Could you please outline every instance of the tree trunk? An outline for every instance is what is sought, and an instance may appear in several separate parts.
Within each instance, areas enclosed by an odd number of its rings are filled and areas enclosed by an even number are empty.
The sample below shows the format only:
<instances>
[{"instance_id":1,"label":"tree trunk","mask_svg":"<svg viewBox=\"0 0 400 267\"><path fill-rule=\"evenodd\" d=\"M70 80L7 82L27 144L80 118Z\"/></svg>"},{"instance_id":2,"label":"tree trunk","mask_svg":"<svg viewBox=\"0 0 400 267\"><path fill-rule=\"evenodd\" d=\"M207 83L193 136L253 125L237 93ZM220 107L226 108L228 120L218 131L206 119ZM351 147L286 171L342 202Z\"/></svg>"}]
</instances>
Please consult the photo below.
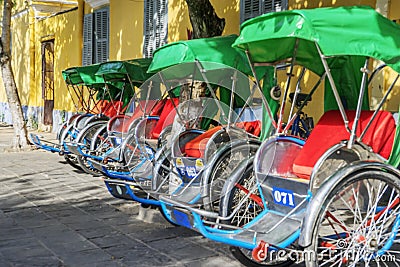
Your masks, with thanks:
<instances>
[{"instance_id":1,"label":"tree trunk","mask_svg":"<svg viewBox=\"0 0 400 267\"><path fill-rule=\"evenodd\" d=\"M11 62L10 39L11 15L11 11L13 4L11 0L4 0L3 13L3 20L2 33L0 43L0 62L2 74L2 77L8 101L12 117L13 122L13 126L15 135L12 144L12 148L17 149L26 148L29 144L28 140L27 135L26 125L23 116L22 109L12 69Z\"/></svg>"},{"instance_id":2,"label":"tree trunk","mask_svg":"<svg viewBox=\"0 0 400 267\"><path fill-rule=\"evenodd\" d=\"M190 19L193 30L193 39L210 37L217 36L221 35L225 26L225 18L219 18L209 0L185 0L188 6Z\"/></svg>"}]
</instances>

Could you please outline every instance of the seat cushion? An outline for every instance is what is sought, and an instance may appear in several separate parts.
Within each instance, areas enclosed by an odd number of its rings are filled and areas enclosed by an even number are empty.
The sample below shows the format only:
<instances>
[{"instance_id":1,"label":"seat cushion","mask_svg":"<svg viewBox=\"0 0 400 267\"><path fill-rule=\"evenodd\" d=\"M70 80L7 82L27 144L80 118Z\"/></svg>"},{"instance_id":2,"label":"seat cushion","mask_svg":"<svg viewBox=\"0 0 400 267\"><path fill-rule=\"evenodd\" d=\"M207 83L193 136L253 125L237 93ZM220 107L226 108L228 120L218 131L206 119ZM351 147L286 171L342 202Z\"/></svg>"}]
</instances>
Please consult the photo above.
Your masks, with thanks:
<instances>
[{"instance_id":1,"label":"seat cushion","mask_svg":"<svg viewBox=\"0 0 400 267\"><path fill-rule=\"evenodd\" d=\"M313 168L320 157L331 147L339 143L343 140L349 140L350 134L345 128L340 112L336 110L326 112L321 118L318 123L312 131L304 146L294 161L293 167L293 171L297 176L305 179L309 179L312 172ZM379 111L362 140L363 143L371 147L375 153L379 154L385 158L389 157L393 145L395 130L395 123L391 113L384 111ZM374 111L362 111L356 133L359 137L366 127ZM354 121L355 111L346 111L349 122L349 126L351 130Z\"/></svg>"},{"instance_id":2,"label":"seat cushion","mask_svg":"<svg viewBox=\"0 0 400 267\"><path fill-rule=\"evenodd\" d=\"M159 119L152 132L152 138L157 139L164 128L172 124L176 114L175 106L179 106L179 98L174 98L172 99L167 99L159 117Z\"/></svg>"},{"instance_id":3,"label":"seat cushion","mask_svg":"<svg viewBox=\"0 0 400 267\"><path fill-rule=\"evenodd\" d=\"M203 158L206 147L208 141L212 136L215 133L221 129L222 129L222 126L218 126L211 129L196 137L190 141L185 144L185 150L186 156L191 157L199 158Z\"/></svg>"},{"instance_id":4,"label":"seat cushion","mask_svg":"<svg viewBox=\"0 0 400 267\"><path fill-rule=\"evenodd\" d=\"M203 158L207 144L212 135L218 131L222 128L222 126L218 126L211 129L200 135L188 142L185 146L185 152L188 157ZM261 121L251 121L249 122L241 122L236 124L236 126L243 129L247 132L257 136L261 133Z\"/></svg>"}]
</instances>

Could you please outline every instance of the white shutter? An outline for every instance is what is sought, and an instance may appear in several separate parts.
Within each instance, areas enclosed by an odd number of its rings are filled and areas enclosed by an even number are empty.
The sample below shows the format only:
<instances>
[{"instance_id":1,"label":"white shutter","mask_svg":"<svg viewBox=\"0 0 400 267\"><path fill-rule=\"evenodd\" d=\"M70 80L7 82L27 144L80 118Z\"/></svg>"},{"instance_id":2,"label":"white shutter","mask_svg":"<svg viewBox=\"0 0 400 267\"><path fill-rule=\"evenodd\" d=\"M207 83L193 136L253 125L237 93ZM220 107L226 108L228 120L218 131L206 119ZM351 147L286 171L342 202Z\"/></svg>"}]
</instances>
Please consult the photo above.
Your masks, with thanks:
<instances>
[{"instance_id":1,"label":"white shutter","mask_svg":"<svg viewBox=\"0 0 400 267\"><path fill-rule=\"evenodd\" d=\"M93 18L92 14L88 14L84 16L83 29L83 43L82 60L82 64L83 66L92 64L93 62L93 56L92 58L93 52Z\"/></svg>"},{"instance_id":2,"label":"white shutter","mask_svg":"<svg viewBox=\"0 0 400 267\"><path fill-rule=\"evenodd\" d=\"M144 57L151 57L154 50L163 45L167 42L168 24L167 9L167 0L145 0L144 19L144 40L143 53Z\"/></svg>"},{"instance_id":3,"label":"white shutter","mask_svg":"<svg viewBox=\"0 0 400 267\"><path fill-rule=\"evenodd\" d=\"M153 39L152 41L153 33L153 11L154 9L153 4L154 4L152 0L145 0L144 17L144 40L143 53L144 57L151 57L151 52L152 50L150 46L153 44Z\"/></svg>"}]
</instances>

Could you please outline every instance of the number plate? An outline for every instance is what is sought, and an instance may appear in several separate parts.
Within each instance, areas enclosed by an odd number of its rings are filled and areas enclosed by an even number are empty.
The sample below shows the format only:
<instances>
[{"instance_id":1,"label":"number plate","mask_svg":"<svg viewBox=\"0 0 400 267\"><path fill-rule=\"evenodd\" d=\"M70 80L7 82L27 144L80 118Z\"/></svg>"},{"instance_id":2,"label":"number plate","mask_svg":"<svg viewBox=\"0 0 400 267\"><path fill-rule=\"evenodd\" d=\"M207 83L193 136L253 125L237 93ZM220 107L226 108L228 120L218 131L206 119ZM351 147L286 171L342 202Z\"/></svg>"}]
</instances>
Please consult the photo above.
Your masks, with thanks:
<instances>
[{"instance_id":1,"label":"number plate","mask_svg":"<svg viewBox=\"0 0 400 267\"><path fill-rule=\"evenodd\" d=\"M273 198L275 203L278 204L291 207L295 207L294 195L293 191L281 188L273 187L272 194Z\"/></svg>"}]
</instances>

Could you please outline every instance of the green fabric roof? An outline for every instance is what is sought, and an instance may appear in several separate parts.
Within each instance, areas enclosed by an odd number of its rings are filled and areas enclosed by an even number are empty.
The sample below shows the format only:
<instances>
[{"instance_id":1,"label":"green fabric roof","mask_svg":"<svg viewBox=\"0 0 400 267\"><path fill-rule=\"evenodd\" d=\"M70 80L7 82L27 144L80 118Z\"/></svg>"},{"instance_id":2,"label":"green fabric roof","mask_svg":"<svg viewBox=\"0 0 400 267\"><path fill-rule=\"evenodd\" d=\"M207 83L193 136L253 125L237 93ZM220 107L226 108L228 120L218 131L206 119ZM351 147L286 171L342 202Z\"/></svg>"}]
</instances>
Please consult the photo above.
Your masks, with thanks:
<instances>
[{"instance_id":1,"label":"green fabric roof","mask_svg":"<svg viewBox=\"0 0 400 267\"><path fill-rule=\"evenodd\" d=\"M123 61L109 61L101 64L97 71L95 75L102 77L108 82L113 80L117 80L125 78L128 74L133 83L138 86L150 77L151 75L147 73L148 68L152 60L153 59L147 58L138 58L140 59L135 59Z\"/></svg>"},{"instance_id":2,"label":"green fabric roof","mask_svg":"<svg viewBox=\"0 0 400 267\"><path fill-rule=\"evenodd\" d=\"M233 43L237 37L237 35L230 35L228 36L222 36L218 37L197 39L184 41L180 41L168 44L161 47L156 50L153 55L153 60L148 71L153 73L174 65L182 63L194 62L198 60L202 62L210 62L221 63L237 69L246 74L251 74L251 70L247 62L246 56L243 52L232 47Z\"/></svg>"},{"instance_id":3,"label":"green fabric roof","mask_svg":"<svg viewBox=\"0 0 400 267\"><path fill-rule=\"evenodd\" d=\"M369 7L353 7L324 8L301 10L292 10L266 14L242 23L240 35L233 45L238 48L249 49L254 62L271 62L292 57L296 41L299 40L296 59L297 63L304 66L321 75L324 71L315 44L316 42L325 56L332 56L349 55L370 57L382 60L396 71L400 73L400 26L379 14L373 9Z\"/></svg>"},{"instance_id":4,"label":"green fabric roof","mask_svg":"<svg viewBox=\"0 0 400 267\"><path fill-rule=\"evenodd\" d=\"M82 84L84 83L75 67L73 67L62 71L62 75L66 83L72 85Z\"/></svg>"}]
</instances>

